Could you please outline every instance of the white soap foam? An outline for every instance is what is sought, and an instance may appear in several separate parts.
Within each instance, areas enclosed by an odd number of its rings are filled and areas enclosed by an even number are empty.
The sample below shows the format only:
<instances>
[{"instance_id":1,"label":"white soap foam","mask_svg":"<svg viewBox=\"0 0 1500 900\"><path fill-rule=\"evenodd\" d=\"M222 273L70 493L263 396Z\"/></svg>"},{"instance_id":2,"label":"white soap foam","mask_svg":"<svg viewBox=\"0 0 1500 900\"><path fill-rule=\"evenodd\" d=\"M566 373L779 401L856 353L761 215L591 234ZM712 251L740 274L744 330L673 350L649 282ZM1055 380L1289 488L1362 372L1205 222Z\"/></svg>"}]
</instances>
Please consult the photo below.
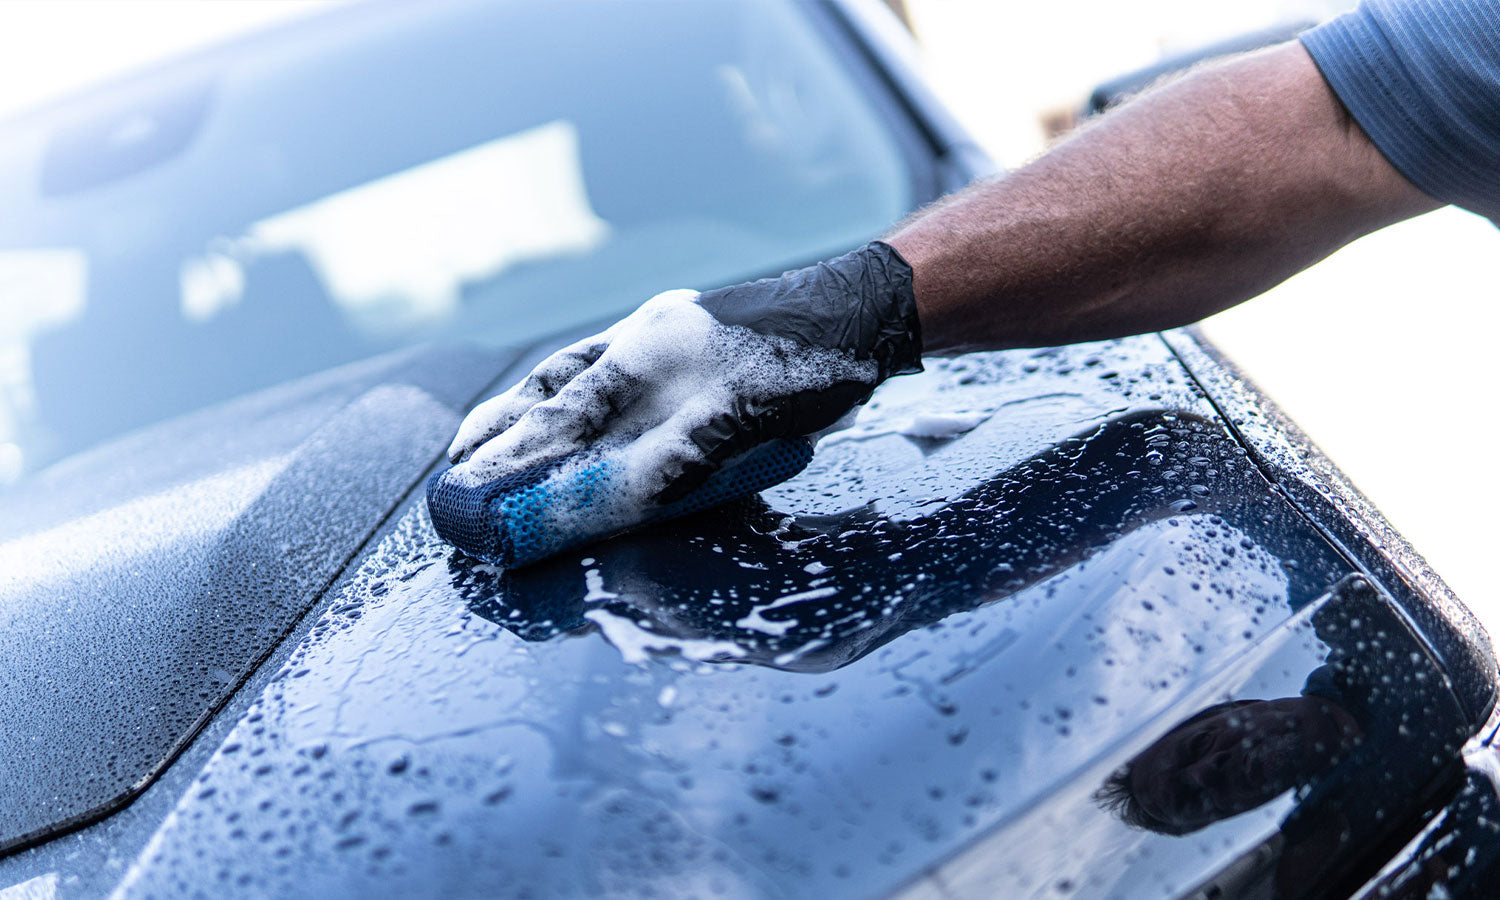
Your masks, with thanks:
<instances>
[{"instance_id":1,"label":"white soap foam","mask_svg":"<svg viewBox=\"0 0 1500 900\"><path fill-rule=\"evenodd\" d=\"M977 412L927 413L916 414L898 426L898 433L909 437L928 438L949 438L964 434L972 430L989 418L992 413L988 411Z\"/></svg>"},{"instance_id":2,"label":"white soap foam","mask_svg":"<svg viewBox=\"0 0 1500 900\"><path fill-rule=\"evenodd\" d=\"M586 592L583 602L599 602L618 598L618 594L608 591L604 588L602 576L598 568L590 568L585 573L585 580Z\"/></svg>"},{"instance_id":3,"label":"white soap foam","mask_svg":"<svg viewBox=\"0 0 1500 900\"><path fill-rule=\"evenodd\" d=\"M757 631L778 637L800 624L796 619L776 621L766 619L763 614L768 611L803 602L825 599L836 595L838 591L833 587L825 587L783 596L768 604L755 606L746 616L736 621L736 627Z\"/></svg>"},{"instance_id":4,"label":"white soap foam","mask_svg":"<svg viewBox=\"0 0 1500 900\"><path fill-rule=\"evenodd\" d=\"M857 361L838 351L805 347L787 339L763 335L743 327L724 325L697 304L695 292L680 290L659 294L592 342L609 341L601 357L551 400L535 403L536 384L525 382L476 408L465 421L454 443L455 453L474 451L454 472L471 484L479 484L572 455L549 479L564 489L547 507L548 525L565 533L603 534L635 525L649 515L655 495L685 466L703 457L688 435L697 427L744 402L766 402L787 394L824 389L839 381L875 382L877 367L873 361ZM567 489L604 458L613 468L603 493L570 504ZM554 367L544 361L537 372L571 371L583 341L559 355L574 354Z\"/></svg>"},{"instance_id":5,"label":"white soap foam","mask_svg":"<svg viewBox=\"0 0 1500 900\"><path fill-rule=\"evenodd\" d=\"M643 664L650 659L651 651L664 652L676 651L681 657L696 661L705 661L742 658L747 654L743 647L733 642L702 639L686 639L657 634L643 628L631 620L602 609L595 609L584 613L584 617L597 625L607 641L619 651L623 660L631 664Z\"/></svg>"}]
</instances>

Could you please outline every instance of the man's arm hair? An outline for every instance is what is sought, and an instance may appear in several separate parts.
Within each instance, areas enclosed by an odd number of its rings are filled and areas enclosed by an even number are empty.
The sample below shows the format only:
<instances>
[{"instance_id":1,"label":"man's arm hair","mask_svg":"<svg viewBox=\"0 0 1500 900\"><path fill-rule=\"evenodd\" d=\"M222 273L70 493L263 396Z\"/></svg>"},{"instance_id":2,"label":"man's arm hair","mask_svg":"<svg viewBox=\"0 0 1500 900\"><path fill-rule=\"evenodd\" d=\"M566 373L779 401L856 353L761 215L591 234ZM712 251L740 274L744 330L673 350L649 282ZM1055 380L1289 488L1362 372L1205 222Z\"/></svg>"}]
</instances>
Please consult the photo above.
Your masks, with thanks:
<instances>
[{"instance_id":1,"label":"man's arm hair","mask_svg":"<svg viewBox=\"0 0 1500 900\"><path fill-rule=\"evenodd\" d=\"M1203 68L1132 100L1016 172L968 188L910 219L885 239L911 264L926 349L936 353L1049 345L1129 335L1188 324L1260 293L1367 233L1442 205L1416 188L1390 165L1342 106L1301 44L1294 42Z\"/></svg>"}]
</instances>

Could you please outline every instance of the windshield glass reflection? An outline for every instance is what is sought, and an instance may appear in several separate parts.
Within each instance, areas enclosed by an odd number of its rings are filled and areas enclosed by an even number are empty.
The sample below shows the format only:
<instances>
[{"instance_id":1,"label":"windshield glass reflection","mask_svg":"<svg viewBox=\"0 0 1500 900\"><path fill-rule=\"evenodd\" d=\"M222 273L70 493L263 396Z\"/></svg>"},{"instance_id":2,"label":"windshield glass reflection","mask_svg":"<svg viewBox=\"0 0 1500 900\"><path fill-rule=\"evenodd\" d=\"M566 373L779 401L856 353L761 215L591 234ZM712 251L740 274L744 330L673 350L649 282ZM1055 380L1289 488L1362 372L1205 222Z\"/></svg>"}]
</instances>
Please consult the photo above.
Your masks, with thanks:
<instances>
[{"instance_id":1,"label":"windshield glass reflection","mask_svg":"<svg viewBox=\"0 0 1500 900\"><path fill-rule=\"evenodd\" d=\"M895 130L880 116L805 9L779 2L617 4L592 0L549 3L371 4L300 25L293 36L238 45L114 85L0 129L0 336L0 489L19 483L51 462L130 430L305 375L425 341L473 340L514 347L625 312L662 289L707 287L770 274L845 250L878 234L919 199Z\"/></svg>"}]
</instances>

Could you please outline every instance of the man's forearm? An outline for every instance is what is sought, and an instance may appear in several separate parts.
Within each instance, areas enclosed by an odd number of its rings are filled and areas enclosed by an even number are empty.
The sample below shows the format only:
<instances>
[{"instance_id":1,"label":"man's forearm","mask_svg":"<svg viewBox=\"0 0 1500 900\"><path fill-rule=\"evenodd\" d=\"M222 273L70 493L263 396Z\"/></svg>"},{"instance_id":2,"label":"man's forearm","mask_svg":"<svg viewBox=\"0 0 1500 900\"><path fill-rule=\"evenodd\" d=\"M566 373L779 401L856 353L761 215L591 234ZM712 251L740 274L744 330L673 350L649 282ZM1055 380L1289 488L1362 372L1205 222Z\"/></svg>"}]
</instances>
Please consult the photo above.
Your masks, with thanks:
<instances>
[{"instance_id":1,"label":"man's forearm","mask_svg":"<svg viewBox=\"0 0 1500 900\"><path fill-rule=\"evenodd\" d=\"M908 221L886 238L912 266L925 343L930 352L1051 345L1158 330L1193 322L1259 293L1368 232L1439 206L1395 171L1345 113L1301 45L1294 43L1208 67L1128 103L1027 166L954 195Z\"/></svg>"}]
</instances>

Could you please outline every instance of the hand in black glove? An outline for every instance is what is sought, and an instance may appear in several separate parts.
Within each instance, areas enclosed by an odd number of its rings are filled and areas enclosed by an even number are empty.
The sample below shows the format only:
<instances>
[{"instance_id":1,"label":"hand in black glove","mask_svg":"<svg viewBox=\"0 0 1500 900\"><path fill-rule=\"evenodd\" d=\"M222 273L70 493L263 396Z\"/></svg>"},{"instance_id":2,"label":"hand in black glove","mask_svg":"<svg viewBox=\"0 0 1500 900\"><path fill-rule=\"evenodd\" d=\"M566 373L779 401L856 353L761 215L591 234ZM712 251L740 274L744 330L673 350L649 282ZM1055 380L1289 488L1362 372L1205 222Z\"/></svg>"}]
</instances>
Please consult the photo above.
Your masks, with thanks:
<instances>
[{"instance_id":1,"label":"hand in black glove","mask_svg":"<svg viewBox=\"0 0 1500 900\"><path fill-rule=\"evenodd\" d=\"M522 382L479 406L464 421L449 451L449 459L466 467L474 480L487 480L553 461L589 446L621 451L629 494L646 503L668 503L689 493L726 461L771 438L808 435L831 426L889 376L920 371L921 343L910 268L891 246L877 241L837 259L770 279L700 293L681 289L660 294L608 330L564 349L545 360Z\"/></svg>"}]
</instances>

